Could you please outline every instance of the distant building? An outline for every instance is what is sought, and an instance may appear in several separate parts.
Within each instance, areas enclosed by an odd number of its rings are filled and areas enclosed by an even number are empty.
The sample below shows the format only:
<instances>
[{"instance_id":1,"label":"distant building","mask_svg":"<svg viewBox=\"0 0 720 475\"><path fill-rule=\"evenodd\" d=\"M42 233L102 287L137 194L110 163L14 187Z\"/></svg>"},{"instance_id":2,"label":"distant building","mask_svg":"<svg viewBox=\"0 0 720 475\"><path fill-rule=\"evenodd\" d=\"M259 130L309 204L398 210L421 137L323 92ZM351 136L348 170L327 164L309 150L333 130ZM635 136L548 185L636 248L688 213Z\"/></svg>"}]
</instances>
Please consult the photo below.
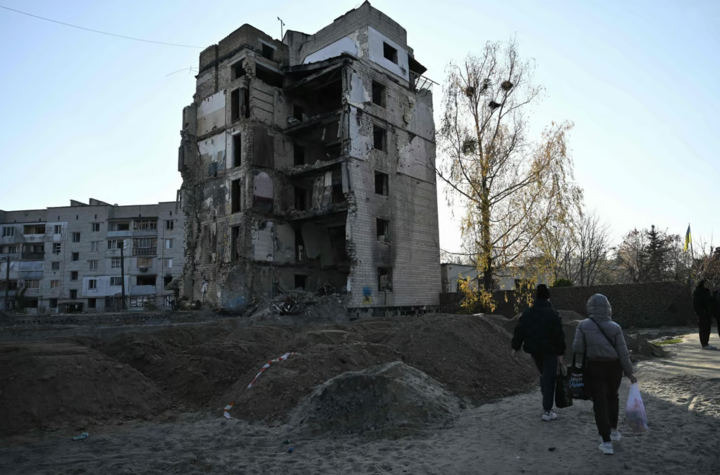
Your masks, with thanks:
<instances>
[{"instance_id":1,"label":"distant building","mask_svg":"<svg viewBox=\"0 0 720 475\"><path fill-rule=\"evenodd\" d=\"M471 288L477 290L477 286L478 273L475 266L455 263L443 263L440 267L443 292L455 293L460 291L459 280L472 281ZM495 291L511 290L515 290L521 279L524 274L521 269L514 268L503 271L497 271L494 276L495 280ZM548 281L546 276L543 275L532 278L538 284L543 283L547 285Z\"/></svg>"},{"instance_id":2,"label":"distant building","mask_svg":"<svg viewBox=\"0 0 720 475\"><path fill-rule=\"evenodd\" d=\"M427 69L415 59L405 28L366 2L313 34L287 30L282 42L247 24L200 53L196 89L192 103L183 110L179 167L183 177L182 206L189 224L186 229L187 257L183 291L191 299L231 308L300 288L309 291L332 288L345 295L345 304L352 313L371 313L381 309L405 310L438 305L440 292L439 245L432 82L422 75Z\"/></svg>"},{"instance_id":3,"label":"distant building","mask_svg":"<svg viewBox=\"0 0 720 475\"><path fill-rule=\"evenodd\" d=\"M56 207L39 210L0 211L0 309L5 309L5 298L7 289L9 310L21 305L27 313L101 312L119 309L122 290L122 272L123 268L127 306L131 311L151 307L168 307L174 293L164 287L181 274L184 262L183 238L184 234L184 217L175 201L149 205L116 206L91 198L88 204L72 200L69 207ZM124 245L123 258L119 248Z\"/></svg>"}]
</instances>

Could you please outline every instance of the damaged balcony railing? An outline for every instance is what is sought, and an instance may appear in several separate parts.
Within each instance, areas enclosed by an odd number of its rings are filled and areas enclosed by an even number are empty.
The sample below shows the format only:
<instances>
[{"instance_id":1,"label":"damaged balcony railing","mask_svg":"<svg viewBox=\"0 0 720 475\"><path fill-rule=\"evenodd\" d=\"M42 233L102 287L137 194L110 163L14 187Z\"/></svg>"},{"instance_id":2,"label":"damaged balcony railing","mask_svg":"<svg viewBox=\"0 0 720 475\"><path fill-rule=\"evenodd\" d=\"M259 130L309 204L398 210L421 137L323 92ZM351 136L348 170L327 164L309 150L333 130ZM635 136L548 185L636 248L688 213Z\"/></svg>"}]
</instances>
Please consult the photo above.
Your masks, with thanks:
<instances>
[{"instance_id":1,"label":"damaged balcony railing","mask_svg":"<svg viewBox=\"0 0 720 475\"><path fill-rule=\"evenodd\" d=\"M433 91L433 85L438 84L434 81L426 77L411 71L410 74L410 81L412 90L416 91L427 90L431 92Z\"/></svg>"}]
</instances>

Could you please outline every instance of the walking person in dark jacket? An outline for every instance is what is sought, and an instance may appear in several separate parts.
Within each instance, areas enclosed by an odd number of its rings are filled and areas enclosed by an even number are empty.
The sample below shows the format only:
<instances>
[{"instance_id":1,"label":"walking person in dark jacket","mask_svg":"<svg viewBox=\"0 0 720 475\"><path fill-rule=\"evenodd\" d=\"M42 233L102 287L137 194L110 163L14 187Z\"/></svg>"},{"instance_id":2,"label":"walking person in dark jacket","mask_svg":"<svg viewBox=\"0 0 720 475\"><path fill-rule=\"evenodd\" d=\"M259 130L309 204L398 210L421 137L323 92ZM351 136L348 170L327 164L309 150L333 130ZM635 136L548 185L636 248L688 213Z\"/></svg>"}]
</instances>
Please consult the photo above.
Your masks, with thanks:
<instances>
[{"instance_id":1,"label":"walking person in dark jacket","mask_svg":"<svg viewBox=\"0 0 720 475\"><path fill-rule=\"evenodd\" d=\"M549 301L550 293L546 285L540 284L537 288L536 299L533 305L522 313L514 330L514 335L511 343L514 357L522 347L525 352L530 354L541 375L541 389L543 398L542 403L544 412L542 416L542 421L549 421L557 419L557 414L553 411L556 379L558 364L562 363L566 348L565 339L561 317L554 309Z\"/></svg>"},{"instance_id":2,"label":"walking person in dark jacket","mask_svg":"<svg viewBox=\"0 0 720 475\"><path fill-rule=\"evenodd\" d=\"M632 383L637 383L621 327L611 319L612 309L607 298L601 294L593 294L586 304L588 318L578 323L573 345L573 352L586 355L587 361L586 371L587 385L593 400L593 410L598 431L602 439L599 449L605 454L613 455L612 441L620 441L621 436L617 429L619 416L619 389L624 372Z\"/></svg>"},{"instance_id":3,"label":"walking person in dark jacket","mask_svg":"<svg viewBox=\"0 0 720 475\"><path fill-rule=\"evenodd\" d=\"M718 350L718 348L709 344L709 340L711 332L711 322L713 313L713 299L709 289L706 285L706 280L702 279L698 284L693 293L693 309L698 319L699 333L699 337L702 349L707 350Z\"/></svg>"}]
</instances>

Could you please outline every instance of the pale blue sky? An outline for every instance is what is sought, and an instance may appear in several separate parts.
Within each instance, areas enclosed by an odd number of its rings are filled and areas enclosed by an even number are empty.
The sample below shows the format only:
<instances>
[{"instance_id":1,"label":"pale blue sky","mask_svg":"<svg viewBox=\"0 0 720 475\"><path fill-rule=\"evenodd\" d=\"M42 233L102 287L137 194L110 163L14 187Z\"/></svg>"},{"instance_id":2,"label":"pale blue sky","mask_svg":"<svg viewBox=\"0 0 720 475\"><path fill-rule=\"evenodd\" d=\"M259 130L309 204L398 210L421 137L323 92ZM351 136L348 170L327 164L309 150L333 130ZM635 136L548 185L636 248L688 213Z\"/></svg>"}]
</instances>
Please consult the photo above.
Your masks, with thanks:
<instances>
[{"instance_id":1,"label":"pale blue sky","mask_svg":"<svg viewBox=\"0 0 720 475\"><path fill-rule=\"evenodd\" d=\"M715 0L505 1L424 1L378 0L371 3L405 27L417 57L428 69L427 76L442 83L446 64L480 48L488 40L506 40L516 33L523 56L537 59L536 81L547 88L542 102L535 107L532 119L535 134L552 121L572 120L576 126L570 138L578 182L585 190L587 207L598 211L617 237L633 227L657 226L682 235L691 221L694 236L709 241L714 230L720 234L720 138L716 113L720 108L720 2ZM0 90L4 91L0 119L0 209L8 210L67 205L69 198L86 201L90 197L124 205L173 200L182 180L176 170L182 107L191 103L195 80L188 71L166 76L179 69L197 66L198 49L153 45L73 29L0 9ZM0 5L94 29L158 41L206 47L217 42L245 22L280 38L279 15L289 28L311 34L359 4L359 0L330 2L318 0L194 1L0 0ZM440 195L442 248L458 250L459 233ZM436 89L436 115L440 105L440 89Z\"/></svg>"}]
</instances>

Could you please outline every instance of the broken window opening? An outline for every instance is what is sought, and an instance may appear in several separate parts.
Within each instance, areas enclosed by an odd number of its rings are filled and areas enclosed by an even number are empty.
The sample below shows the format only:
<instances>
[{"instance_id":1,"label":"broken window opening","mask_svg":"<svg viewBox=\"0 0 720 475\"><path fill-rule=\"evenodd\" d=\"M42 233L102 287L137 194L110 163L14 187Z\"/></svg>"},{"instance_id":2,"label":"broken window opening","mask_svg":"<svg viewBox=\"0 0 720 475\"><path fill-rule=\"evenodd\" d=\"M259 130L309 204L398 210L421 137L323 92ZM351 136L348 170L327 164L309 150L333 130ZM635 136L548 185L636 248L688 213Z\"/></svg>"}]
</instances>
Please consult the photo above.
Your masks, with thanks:
<instances>
[{"instance_id":1,"label":"broken window opening","mask_svg":"<svg viewBox=\"0 0 720 475\"><path fill-rule=\"evenodd\" d=\"M236 262L239 260L240 256L238 249L239 240L240 232L240 226L235 226L231 228L231 262Z\"/></svg>"},{"instance_id":2,"label":"broken window opening","mask_svg":"<svg viewBox=\"0 0 720 475\"><path fill-rule=\"evenodd\" d=\"M238 133L232 136L233 154L233 158L232 167L239 167L241 164L241 159L242 143L241 134Z\"/></svg>"},{"instance_id":3,"label":"broken window opening","mask_svg":"<svg viewBox=\"0 0 720 475\"><path fill-rule=\"evenodd\" d=\"M172 275L166 274L163 279L164 286L166 286L171 283L173 278Z\"/></svg>"},{"instance_id":4,"label":"broken window opening","mask_svg":"<svg viewBox=\"0 0 720 475\"><path fill-rule=\"evenodd\" d=\"M262 42L261 55L265 58L266 58L272 61L274 57L274 53L275 49L270 46L263 43Z\"/></svg>"},{"instance_id":5,"label":"broken window opening","mask_svg":"<svg viewBox=\"0 0 720 475\"><path fill-rule=\"evenodd\" d=\"M231 121L239 121L241 112L240 95L240 89L236 89L231 92Z\"/></svg>"},{"instance_id":6,"label":"broken window opening","mask_svg":"<svg viewBox=\"0 0 720 475\"><path fill-rule=\"evenodd\" d=\"M378 150L385 151L386 149L386 130L375 125L373 127L373 140L374 148Z\"/></svg>"},{"instance_id":7,"label":"broken window opening","mask_svg":"<svg viewBox=\"0 0 720 475\"><path fill-rule=\"evenodd\" d=\"M377 241L382 242L390 242L389 227L389 221L384 219L376 218L376 231Z\"/></svg>"},{"instance_id":8,"label":"broken window opening","mask_svg":"<svg viewBox=\"0 0 720 475\"><path fill-rule=\"evenodd\" d=\"M305 189L298 187L294 187L294 208L299 211L303 211L307 210L307 192Z\"/></svg>"},{"instance_id":9,"label":"broken window opening","mask_svg":"<svg viewBox=\"0 0 720 475\"><path fill-rule=\"evenodd\" d=\"M90 299L88 299L88 308L95 309L96 307L96 299L92 298Z\"/></svg>"},{"instance_id":10,"label":"broken window opening","mask_svg":"<svg viewBox=\"0 0 720 475\"><path fill-rule=\"evenodd\" d=\"M53 243L53 247L52 252L54 254L60 254L61 250L61 243Z\"/></svg>"},{"instance_id":11,"label":"broken window opening","mask_svg":"<svg viewBox=\"0 0 720 475\"><path fill-rule=\"evenodd\" d=\"M77 289L70 289L69 292L69 298L72 299L77 299Z\"/></svg>"},{"instance_id":12,"label":"broken window opening","mask_svg":"<svg viewBox=\"0 0 720 475\"><path fill-rule=\"evenodd\" d=\"M245 76L246 72L244 68L244 61L242 60L231 65L232 75L232 79L234 80L239 78L243 76Z\"/></svg>"},{"instance_id":13,"label":"broken window opening","mask_svg":"<svg viewBox=\"0 0 720 475\"><path fill-rule=\"evenodd\" d=\"M241 186L240 179L232 181L231 190L231 213L237 213L241 211Z\"/></svg>"},{"instance_id":14,"label":"broken window opening","mask_svg":"<svg viewBox=\"0 0 720 475\"><path fill-rule=\"evenodd\" d=\"M381 172L375 171L375 193L380 195L389 196L389 175Z\"/></svg>"},{"instance_id":15,"label":"broken window opening","mask_svg":"<svg viewBox=\"0 0 720 475\"><path fill-rule=\"evenodd\" d=\"M260 80L271 86L281 88L283 87L283 75L272 70L259 64L256 64L256 77Z\"/></svg>"},{"instance_id":16,"label":"broken window opening","mask_svg":"<svg viewBox=\"0 0 720 475\"><path fill-rule=\"evenodd\" d=\"M378 267L378 291L392 291L392 277L391 268L383 267Z\"/></svg>"},{"instance_id":17,"label":"broken window opening","mask_svg":"<svg viewBox=\"0 0 720 475\"><path fill-rule=\"evenodd\" d=\"M396 64L398 64L398 50L387 43L383 42L383 54L385 58L392 62Z\"/></svg>"},{"instance_id":18,"label":"broken window opening","mask_svg":"<svg viewBox=\"0 0 720 475\"><path fill-rule=\"evenodd\" d=\"M299 288L303 290L306 290L307 278L309 277L306 275L301 275L297 274L294 276L295 284L294 288L297 289Z\"/></svg>"},{"instance_id":19,"label":"broken window opening","mask_svg":"<svg viewBox=\"0 0 720 475\"><path fill-rule=\"evenodd\" d=\"M305 164L305 148L299 145L295 144L294 147L294 165L296 166Z\"/></svg>"},{"instance_id":20,"label":"broken window opening","mask_svg":"<svg viewBox=\"0 0 720 475\"><path fill-rule=\"evenodd\" d=\"M293 107L293 117L298 120L302 122L303 120L304 112L304 108L296 104Z\"/></svg>"},{"instance_id":21,"label":"broken window opening","mask_svg":"<svg viewBox=\"0 0 720 475\"><path fill-rule=\"evenodd\" d=\"M57 308L58 304L58 299L49 299L49 307L52 308Z\"/></svg>"},{"instance_id":22,"label":"broken window opening","mask_svg":"<svg viewBox=\"0 0 720 475\"><path fill-rule=\"evenodd\" d=\"M244 118L250 118L250 93L249 88L244 88L243 91L243 102L241 108L241 112Z\"/></svg>"},{"instance_id":23,"label":"broken window opening","mask_svg":"<svg viewBox=\"0 0 720 475\"><path fill-rule=\"evenodd\" d=\"M305 248L301 230L296 228L295 233L295 241L296 259L297 263L305 261Z\"/></svg>"},{"instance_id":24,"label":"broken window opening","mask_svg":"<svg viewBox=\"0 0 720 475\"><path fill-rule=\"evenodd\" d=\"M158 277L154 275L152 276L137 276L136 279L136 285L141 286L155 286L156 284L156 277Z\"/></svg>"},{"instance_id":25,"label":"broken window opening","mask_svg":"<svg viewBox=\"0 0 720 475\"><path fill-rule=\"evenodd\" d=\"M345 200L345 196L343 191L342 184L336 184L332 186L332 190L331 201L334 204L343 203Z\"/></svg>"},{"instance_id":26,"label":"broken window opening","mask_svg":"<svg viewBox=\"0 0 720 475\"><path fill-rule=\"evenodd\" d=\"M45 234L46 230L46 226L44 224L42 225L25 225L24 227L23 234L27 235L30 234ZM6 229L12 229L12 234L9 235L14 235L14 228L3 228Z\"/></svg>"},{"instance_id":27,"label":"broken window opening","mask_svg":"<svg viewBox=\"0 0 720 475\"><path fill-rule=\"evenodd\" d=\"M385 107L386 103L385 97L385 93L386 87L377 82L372 81L372 101L373 103L382 107Z\"/></svg>"},{"instance_id":28,"label":"broken window opening","mask_svg":"<svg viewBox=\"0 0 720 475\"><path fill-rule=\"evenodd\" d=\"M130 223L129 221L127 222L120 222L110 223L109 228L110 231L129 231L130 229Z\"/></svg>"}]
</instances>

